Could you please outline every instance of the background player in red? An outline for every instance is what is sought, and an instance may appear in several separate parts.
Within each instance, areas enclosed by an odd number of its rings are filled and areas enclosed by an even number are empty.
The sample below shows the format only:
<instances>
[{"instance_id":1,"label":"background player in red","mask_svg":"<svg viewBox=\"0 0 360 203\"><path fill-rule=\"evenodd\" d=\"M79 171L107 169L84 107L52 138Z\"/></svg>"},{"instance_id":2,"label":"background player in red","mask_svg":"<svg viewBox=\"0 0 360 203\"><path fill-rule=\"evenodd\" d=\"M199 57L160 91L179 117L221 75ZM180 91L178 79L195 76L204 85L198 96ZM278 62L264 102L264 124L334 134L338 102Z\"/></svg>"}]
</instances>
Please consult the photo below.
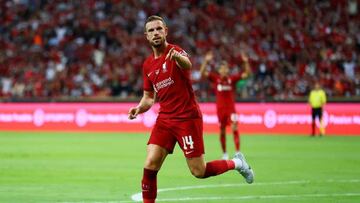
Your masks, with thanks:
<instances>
[{"instance_id":1,"label":"background player in red","mask_svg":"<svg viewBox=\"0 0 360 203\"><path fill-rule=\"evenodd\" d=\"M216 99L217 113L220 126L220 140L221 146L223 153L223 159L227 160L229 158L226 147L226 126L231 124L235 146L236 154L240 154L240 141L238 129L238 122L237 115L235 109L235 101L234 97L236 88L235 86L237 81L247 78L251 73L250 64L249 66L248 57L242 52L242 58L244 65L244 72L233 75L229 75L229 64L225 61L221 61L218 71L218 73L213 72L209 72L206 68L208 64L213 58L213 52L208 52L205 56L202 64L200 70L201 75L209 79L214 85L216 93Z\"/></svg>"},{"instance_id":2,"label":"background player in red","mask_svg":"<svg viewBox=\"0 0 360 203\"><path fill-rule=\"evenodd\" d=\"M142 99L136 107L132 107L129 111L129 119L134 119L139 114L145 112L150 109L156 98L160 105L158 118L149 138L142 182L142 193L144 202L155 202L157 194L157 174L161 167L167 155L172 153L176 143L178 143L186 158L187 164L192 174L198 178L205 178L218 175L233 169L237 170L245 179L249 183L253 183L253 171L242 156L238 156L231 160L217 160L209 162L205 162L204 157L204 147L202 129L203 124L202 120L202 116L195 98L190 81L190 70L192 65L186 52L176 45L170 44L166 41L168 30L164 21L160 16L150 16L145 23L145 35L151 46L153 53L145 61L143 65L143 69L144 91Z\"/></svg>"}]
</instances>

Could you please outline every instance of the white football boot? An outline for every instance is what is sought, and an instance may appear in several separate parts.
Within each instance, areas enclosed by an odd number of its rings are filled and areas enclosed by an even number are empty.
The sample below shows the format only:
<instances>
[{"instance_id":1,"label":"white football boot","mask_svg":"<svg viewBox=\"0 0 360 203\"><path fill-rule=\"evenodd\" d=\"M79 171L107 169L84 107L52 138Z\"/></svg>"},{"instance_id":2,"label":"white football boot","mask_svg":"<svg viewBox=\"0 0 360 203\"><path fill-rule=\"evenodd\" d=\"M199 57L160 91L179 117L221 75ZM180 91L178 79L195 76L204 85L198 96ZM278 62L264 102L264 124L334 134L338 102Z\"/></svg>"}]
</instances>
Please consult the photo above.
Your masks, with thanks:
<instances>
[{"instance_id":1,"label":"white football boot","mask_svg":"<svg viewBox=\"0 0 360 203\"><path fill-rule=\"evenodd\" d=\"M254 179L254 173L252 169L246 161L246 160L242 153L238 152L240 153L236 153L233 159L232 159L235 163L235 170L236 170L245 178L246 182L250 184L253 183Z\"/></svg>"}]
</instances>

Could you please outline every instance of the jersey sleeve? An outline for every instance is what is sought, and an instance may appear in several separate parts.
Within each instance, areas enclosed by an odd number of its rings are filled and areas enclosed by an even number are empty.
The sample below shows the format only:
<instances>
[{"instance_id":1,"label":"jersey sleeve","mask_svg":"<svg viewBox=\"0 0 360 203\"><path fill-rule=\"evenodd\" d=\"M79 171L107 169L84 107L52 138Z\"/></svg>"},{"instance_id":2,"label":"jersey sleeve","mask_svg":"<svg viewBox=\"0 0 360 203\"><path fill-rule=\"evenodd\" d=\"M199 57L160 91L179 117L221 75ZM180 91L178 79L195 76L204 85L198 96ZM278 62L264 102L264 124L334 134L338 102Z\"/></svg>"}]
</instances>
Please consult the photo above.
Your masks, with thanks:
<instances>
[{"instance_id":1,"label":"jersey sleeve","mask_svg":"<svg viewBox=\"0 0 360 203\"><path fill-rule=\"evenodd\" d=\"M153 91L153 87L152 83L149 78L147 74L149 74L146 71L145 64L144 62L143 69L143 90L146 91Z\"/></svg>"},{"instance_id":2,"label":"jersey sleeve","mask_svg":"<svg viewBox=\"0 0 360 203\"><path fill-rule=\"evenodd\" d=\"M190 55L184 50L180 47L176 45L174 45L174 49L178 52L181 53L179 54L186 57L190 60L191 60L190 57ZM181 71L182 72L186 75L189 75L190 78L191 71L188 69L184 69L179 67Z\"/></svg>"},{"instance_id":3,"label":"jersey sleeve","mask_svg":"<svg viewBox=\"0 0 360 203\"><path fill-rule=\"evenodd\" d=\"M184 56L190 59L190 57L188 53L180 47L178 46L174 46L174 49L180 53L180 55Z\"/></svg>"}]
</instances>

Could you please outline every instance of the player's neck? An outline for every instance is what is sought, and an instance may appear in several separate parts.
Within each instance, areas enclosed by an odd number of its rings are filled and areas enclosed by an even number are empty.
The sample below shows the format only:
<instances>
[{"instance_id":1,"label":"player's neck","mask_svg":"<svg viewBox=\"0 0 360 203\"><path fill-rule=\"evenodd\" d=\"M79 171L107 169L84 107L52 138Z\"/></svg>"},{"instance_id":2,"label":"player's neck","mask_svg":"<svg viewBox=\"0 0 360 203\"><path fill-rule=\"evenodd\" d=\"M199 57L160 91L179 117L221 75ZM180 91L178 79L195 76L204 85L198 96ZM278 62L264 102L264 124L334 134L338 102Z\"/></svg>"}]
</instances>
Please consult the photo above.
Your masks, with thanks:
<instances>
[{"instance_id":1,"label":"player's neck","mask_svg":"<svg viewBox=\"0 0 360 203\"><path fill-rule=\"evenodd\" d=\"M159 47L152 47L153 52L154 54L154 58L158 58L163 54L164 54L165 51L168 45L169 44L165 41L163 45Z\"/></svg>"}]
</instances>

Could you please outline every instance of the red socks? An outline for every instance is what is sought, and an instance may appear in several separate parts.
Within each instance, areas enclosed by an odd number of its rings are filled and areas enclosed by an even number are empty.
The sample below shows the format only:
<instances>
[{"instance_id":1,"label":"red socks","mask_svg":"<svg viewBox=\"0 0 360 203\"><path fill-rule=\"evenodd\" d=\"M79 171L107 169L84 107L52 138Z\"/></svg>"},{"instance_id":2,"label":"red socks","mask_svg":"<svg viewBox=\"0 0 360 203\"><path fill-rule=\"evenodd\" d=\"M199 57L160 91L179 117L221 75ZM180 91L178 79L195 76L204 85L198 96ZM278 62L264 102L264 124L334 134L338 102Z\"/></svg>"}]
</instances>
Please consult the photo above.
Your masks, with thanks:
<instances>
[{"instance_id":1,"label":"red socks","mask_svg":"<svg viewBox=\"0 0 360 203\"><path fill-rule=\"evenodd\" d=\"M240 141L239 134L238 130L234 131L233 132L233 136L235 145L235 149L238 153L240 150ZM225 154L226 150L226 134L224 133L220 133L220 141L222 150Z\"/></svg>"},{"instance_id":2,"label":"red socks","mask_svg":"<svg viewBox=\"0 0 360 203\"><path fill-rule=\"evenodd\" d=\"M158 171L156 171L144 168L142 183L142 190L143 202L146 203L154 203L157 195L157 175Z\"/></svg>"},{"instance_id":3,"label":"red socks","mask_svg":"<svg viewBox=\"0 0 360 203\"><path fill-rule=\"evenodd\" d=\"M224 133L220 133L220 139L221 147L224 154L226 151L226 134Z\"/></svg>"},{"instance_id":4,"label":"red socks","mask_svg":"<svg viewBox=\"0 0 360 203\"><path fill-rule=\"evenodd\" d=\"M235 168L235 164L234 161L230 160L216 160L214 161L209 162L206 164L206 168L205 173L203 178L207 178L213 176L219 175L229 170L231 170Z\"/></svg>"},{"instance_id":5,"label":"red socks","mask_svg":"<svg viewBox=\"0 0 360 203\"><path fill-rule=\"evenodd\" d=\"M155 200L157 196L157 175L158 171L156 171L144 168L142 183L142 192L143 202L146 203L155 203ZM207 178L213 176L219 175L229 170L235 169L235 165L234 161L230 160L216 160L207 163L205 173L203 178Z\"/></svg>"},{"instance_id":6,"label":"red socks","mask_svg":"<svg viewBox=\"0 0 360 203\"><path fill-rule=\"evenodd\" d=\"M234 131L233 132L234 139L235 147L236 152L239 152L240 150L240 140L238 130Z\"/></svg>"}]
</instances>

